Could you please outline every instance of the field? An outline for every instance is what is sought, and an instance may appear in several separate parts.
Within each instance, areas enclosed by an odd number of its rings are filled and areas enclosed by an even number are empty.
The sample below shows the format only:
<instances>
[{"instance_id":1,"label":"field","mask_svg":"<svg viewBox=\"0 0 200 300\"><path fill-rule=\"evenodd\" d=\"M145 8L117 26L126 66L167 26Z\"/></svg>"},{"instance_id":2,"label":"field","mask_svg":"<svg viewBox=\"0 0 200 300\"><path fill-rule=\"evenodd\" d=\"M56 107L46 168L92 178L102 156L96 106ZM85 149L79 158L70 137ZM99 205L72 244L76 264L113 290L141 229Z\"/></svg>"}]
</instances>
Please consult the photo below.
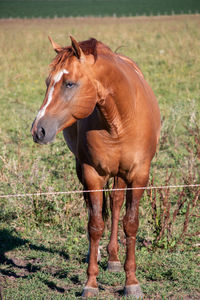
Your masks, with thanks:
<instances>
[{"instance_id":1,"label":"field","mask_svg":"<svg viewBox=\"0 0 200 300\"><path fill-rule=\"evenodd\" d=\"M159 102L162 118L162 133L159 151L152 164L150 185L154 177L154 185L200 183L200 83L199 79L200 69L200 37L199 33L200 23L200 15L190 16L119 18L76 18L17 20L0 20L0 69L0 195L12 194L77 190L82 188L76 179L74 159L64 142L62 134L58 135L56 140L52 145L42 146L34 144L30 132L31 124L43 100L45 89L45 79L48 73L48 66L55 55L46 36L50 35L61 45L69 45L69 33L80 41L92 36L108 45L114 50L121 46L119 51L135 60L140 67L155 93ZM80 297L82 288L86 279L86 264L85 260L88 244L86 236L87 214L82 195L69 195L32 197L31 196L0 198L0 283L2 298L8 300L29 299L73 299ZM199 262L199 243L198 238L199 220L197 208L197 188L188 188L184 190L180 189L162 190L162 195L157 193L158 208L156 218L150 200L155 196L145 193L140 205L140 227L137 238L137 276L141 283L146 299L200 299L198 266ZM124 273L111 274L106 271L107 258L106 253L110 225L109 221L101 243L102 258L98 280L100 289L99 299L112 299L123 296ZM158 239L163 201L172 216L180 195L183 191L183 202L170 232L165 228L164 235ZM120 257L123 262L125 249L122 229L120 229Z\"/></svg>"},{"instance_id":2,"label":"field","mask_svg":"<svg viewBox=\"0 0 200 300\"><path fill-rule=\"evenodd\" d=\"M167 1L153 0L80 0L7 0L0 0L0 18L27 18L40 17L44 18L48 17L52 18L56 16L58 17L81 16L125 16L148 15L163 15L197 13L200 11L200 2L197 0L169 0Z\"/></svg>"}]
</instances>

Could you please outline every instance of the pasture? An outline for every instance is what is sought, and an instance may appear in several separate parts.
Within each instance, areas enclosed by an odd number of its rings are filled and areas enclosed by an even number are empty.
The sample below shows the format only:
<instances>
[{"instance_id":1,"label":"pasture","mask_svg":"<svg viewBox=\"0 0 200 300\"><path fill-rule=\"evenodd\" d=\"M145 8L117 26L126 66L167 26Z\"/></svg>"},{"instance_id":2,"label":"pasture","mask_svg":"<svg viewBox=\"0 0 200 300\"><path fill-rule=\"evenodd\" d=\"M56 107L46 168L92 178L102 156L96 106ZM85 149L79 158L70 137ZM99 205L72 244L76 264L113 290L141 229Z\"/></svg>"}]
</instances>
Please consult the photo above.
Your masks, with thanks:
<instances>
[{"instance_id":1,"label":"pasture","mask_svg":"<svg viewBox=\"0 0 200 300\"><path fill-rule=\"evenodd\" d=\"M200 182L200 101L199 90L200 58L199 54L200 44L199 32L200 15L186 16L126 18L74 18L18 20L0 20L0 68L0 195L77 190L82 189L75 175L75 162L64 141L62 134L58 135L54 143L46 146L40 146L33 143L30 131L31 124L43 100L45 89L45 79L48 73L48 66L55 54L46 36L51 35L60 45L70 45L69 34L73 35L78 41L94 37L108 45L114 50L121 46L118 51L132 58L140 67L155 93L160 106L162 118L162 131L159 151L152 164L150 181L156 186L164 185L193 184ZM85 260L88 244L86 235L87 219L87 212L82 195L78 194L57 196L53 195L34 197L17 197L0 198L0 286L3 299L75 299L81 295L82 288L86 280L86 264ZM164 189L156 194L157 206L155 207L154 193L145 193L140 206L140 225L137 238L137 276L140 281L146 299L200 299L198 268L199 253L198 231L199 225L197 188L184 189ZM100 290L99 299L112 299L123 296L124 273L113 274L106 271L107 261L106 248L110 226L109 221L101 242L102 258L98 280ZM119 236L121 261L123 261L125 249L123 232L121 228ZM181 203L175 221L170 224L182 192ZM161 235L162 218L169 220ZM167 207L171 216L165 214Z\"/></svg>"},{"instance_id":2,"label":"pasture","mask_svg":"<svg viewBox=\"0 0 200 300\"><path fill-rule=\"evenodd\" d=\"M160 15L183 14L192 14L199 13L200 9L200 3L196 0L170 0L166 1L154 0L139 0L141 1L133 0L83 0L37 0L0 0L0 18L34 18L38 17L45 18L64 17L96 16L100 17L105 16L127 16L150 15Z\"/></svg>"}]
</instances>

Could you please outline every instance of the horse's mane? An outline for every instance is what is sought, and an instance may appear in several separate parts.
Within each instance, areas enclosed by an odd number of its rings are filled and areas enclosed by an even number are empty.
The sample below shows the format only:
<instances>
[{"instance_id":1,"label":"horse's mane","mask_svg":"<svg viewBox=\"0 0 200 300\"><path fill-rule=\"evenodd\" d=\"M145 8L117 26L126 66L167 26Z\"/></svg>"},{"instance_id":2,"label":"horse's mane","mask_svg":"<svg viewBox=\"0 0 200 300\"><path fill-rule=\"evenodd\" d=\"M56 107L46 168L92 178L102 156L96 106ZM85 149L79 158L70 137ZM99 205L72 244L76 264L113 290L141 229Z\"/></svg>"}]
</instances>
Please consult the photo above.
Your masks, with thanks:
<instances>
[{"instance_id":1,"label":"horse's mane","mask_svg":"<svg viewBox=\"0 0 200 300\"><path fill-rule=\"evenodd\" d=\"M112 50L101 42L96 40L95 38L90 38L89 40L83 41L82 41L78 43L80 47L85 55L90 55L91 53L94 57L95 62L96 61L98 56L99 51L100 52L108 55L109 54L113 54ZM62 67L62 66L66 60L68 58L74 55L74 54L73 50L71 46L66 46L68 47L63 47L62 49L57 55L50 65L51 72L52 71L54 71Z\"/></svg>"}]
</instances>

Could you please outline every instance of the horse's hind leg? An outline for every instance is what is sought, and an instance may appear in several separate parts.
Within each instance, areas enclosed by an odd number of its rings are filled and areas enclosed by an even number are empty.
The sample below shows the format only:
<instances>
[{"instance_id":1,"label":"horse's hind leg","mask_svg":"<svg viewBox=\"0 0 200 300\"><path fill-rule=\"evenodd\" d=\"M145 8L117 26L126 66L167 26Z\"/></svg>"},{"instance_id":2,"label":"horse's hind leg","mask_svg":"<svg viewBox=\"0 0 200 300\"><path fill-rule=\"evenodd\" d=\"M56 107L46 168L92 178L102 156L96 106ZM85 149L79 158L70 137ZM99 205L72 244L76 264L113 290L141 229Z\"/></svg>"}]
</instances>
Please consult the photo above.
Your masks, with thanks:
<instances>
[{"instance_id":1,"label":"horse's hind leg","mask_svg":"<svg viewBox=\"0 0 200 300\"><path fill-rule=\"evenodd\" d=\"M119 260L118 255L118 226L120 214L120 212L124 199L124 190L120 191L113 191L111 195L111 205L112 219L111 232L110 241L107 248L109 256L108 263L108 270L111 272L118 272L122 270L122 266ZM124 189L126 186L126 184L123 179L116 177L114 179L114 184L113 188L116 189L120 189L120 188Z\"/></svg>"}]
</instances>

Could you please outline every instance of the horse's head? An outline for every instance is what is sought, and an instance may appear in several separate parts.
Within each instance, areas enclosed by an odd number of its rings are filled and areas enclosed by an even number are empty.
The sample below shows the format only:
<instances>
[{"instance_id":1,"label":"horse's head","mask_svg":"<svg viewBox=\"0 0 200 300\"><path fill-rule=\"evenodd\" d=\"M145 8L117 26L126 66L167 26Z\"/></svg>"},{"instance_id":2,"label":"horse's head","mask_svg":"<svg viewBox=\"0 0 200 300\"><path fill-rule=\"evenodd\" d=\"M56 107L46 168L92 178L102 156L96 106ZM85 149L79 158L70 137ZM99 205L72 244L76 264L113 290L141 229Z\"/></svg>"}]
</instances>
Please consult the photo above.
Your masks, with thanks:
<instances>
[{"instance_id":1,"label":"horse's head","mask_svg":"<svg viewBox=\"0 0 200 300\"><path fill-rule=\"evenodd\" d=\"M65 128L72 125L75 121L86 117L92 113L97 102L98 95L95 81L92 72L92 66L95 60L94 47L95 49L97 40L91 39L89 44L93 44L93 52L88 50L89 48L85 43L85 49L83 52L84 43L82 47L70 36L72 43L70 47L62 47L57 44L50 38L53 47L57 54L51 65L51 70L46 82L47 87L45 97L42 105L32 125L32 133L34 141L41 144L45 144L53 141L57 133L61 131Z\"/></svg>"}]
</instances>

